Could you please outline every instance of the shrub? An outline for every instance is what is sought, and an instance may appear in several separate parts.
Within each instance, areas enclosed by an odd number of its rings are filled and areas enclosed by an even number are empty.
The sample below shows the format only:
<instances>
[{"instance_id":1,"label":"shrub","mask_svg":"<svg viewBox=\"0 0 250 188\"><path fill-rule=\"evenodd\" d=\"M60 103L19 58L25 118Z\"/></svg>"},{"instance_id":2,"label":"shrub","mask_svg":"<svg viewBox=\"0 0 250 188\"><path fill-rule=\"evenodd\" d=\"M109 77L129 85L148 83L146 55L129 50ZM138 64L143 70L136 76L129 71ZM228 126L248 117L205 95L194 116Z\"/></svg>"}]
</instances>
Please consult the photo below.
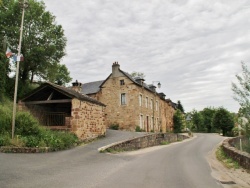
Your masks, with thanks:
<instances>
[{"instance_id":1,"label":"shrub","mask_svg":"<svg viewBox=\"0 0 250 188\"><path fill-rule=\"evenodd\" d=\"M30 113L26 112L18 112L16 118L15 134L24 136L35 135L39 135L40 131L40 127L38 122Z\"/></svg>"},{"instance_id":2,"label":"shrub","mask_svg":"<svg viewBox=\"0 0 250 188\"><path fill-rule=\"evenodd\" d=\"M113 130L118 130L119 128L119 124L113 124L108 127Z\"/></svg>"},{"instance_id":3,"label":"shrub","mask_svg":"<svg viewBox=\"0 0 250 188\"><path fill-rule=\"evenodd\" d=\"M138 132L142 132L141 128L139 127L141 126L136 126L135 131Z\"/></svg>"},{"instance_id":4,"label":"shrub","mask_svg":"<svg viewBox=\"0 0 250 188\"><path fill-rule=\"evenodd\" d=\"M11 132L11 126L12 118L11 113L12 115L11 109L5 106L0 105L0 134L9 133Z\"/></svg>"},{"instance_id":5,"label":"shrub","mask_svg":"<svg viewBox=\"0 0 250 188\"><path fill-rule=\"evenodd\" d=\"M10 139L11 141L10 136L11 135L6 134L2 134L1 136L0 134L0 147L3 146L10 145Z\"/></svg>"}]
</instances>

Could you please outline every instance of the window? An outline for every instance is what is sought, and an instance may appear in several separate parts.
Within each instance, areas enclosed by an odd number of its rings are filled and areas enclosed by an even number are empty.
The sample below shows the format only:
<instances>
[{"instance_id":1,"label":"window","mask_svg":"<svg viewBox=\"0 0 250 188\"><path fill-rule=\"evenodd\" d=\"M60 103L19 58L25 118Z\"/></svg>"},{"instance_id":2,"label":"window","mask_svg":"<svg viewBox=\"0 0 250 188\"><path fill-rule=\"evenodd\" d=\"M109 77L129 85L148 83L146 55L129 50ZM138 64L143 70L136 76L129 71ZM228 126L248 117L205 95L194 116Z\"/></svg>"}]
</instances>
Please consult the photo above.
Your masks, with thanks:
<instances>
[{"instance_id":1,"label":"window","mask_svg":"<svg viewBox=\"0 0 250 188\"><path fill-rule=\"evenodd\" d=\"M144 129L144 125L143 122L144 124L143 119L143 115L141 113L140 118L140 128L143 129Z\"/></svg>"},{"instance_id":2,"label":"window","mask_svg":"<svg viewBox=\"0 0 250 188\"><path fill-rule=\"evenodd\" d=\"M127 94L123 93L121 95L121 105L125 105L126 103L126 95Z\"/></svg>"},{"instance_id":3,"label":"window","mask_svg":"<svg viewBox=\"0 0 250 188\"><path fill-rule=\"evenodd\" d=\"M142 106L142 95L140 93L139 98L139 106Z\"/></svg>"},{"instance_id":4,"label":"window","mask_svg":"<svg viewBox=\"0 0 250 188\"><path fill-rule=\"evenodd\" d=\"M145 100L145 105L147 109L148 107L148 97L146 97Z\"/></svg>"},{"instance_id":5,"label":"window","mask_svg":"<svg viewBox=\"0 0 250 188\"><path fill-rule=\"evenodd\" d=\"M152 117L151 117L151 130L154 130L154 124L153 126L154 122L154 118Z\"/></svg>"},{"instance_id":6,"label":"window","mask_svg":"<svg viewBox=\"0 0 250 188\"><path fill-rule=\"evenodd\" d=\"M153 99L150 100L150 106L152 110L153 108Z\"/></svg>"},{"instance_id":7,"label":"window","mask_svg":"<svg viewBox=\"0 0 250 188\"><path fill-rule=\"evenodd\" d=\"M156 111L158 111L158 101L156 101Z\"/></svg>"},{"instance_id":8,"label":"window","mask_svg":"<svg viewBox=\"0 0 250 188\"><path fill-rule=\"evenodd\" d=\"M120 80L120 85L125 85L125 84L124 80Z\"/></svg>"}]
</instances>

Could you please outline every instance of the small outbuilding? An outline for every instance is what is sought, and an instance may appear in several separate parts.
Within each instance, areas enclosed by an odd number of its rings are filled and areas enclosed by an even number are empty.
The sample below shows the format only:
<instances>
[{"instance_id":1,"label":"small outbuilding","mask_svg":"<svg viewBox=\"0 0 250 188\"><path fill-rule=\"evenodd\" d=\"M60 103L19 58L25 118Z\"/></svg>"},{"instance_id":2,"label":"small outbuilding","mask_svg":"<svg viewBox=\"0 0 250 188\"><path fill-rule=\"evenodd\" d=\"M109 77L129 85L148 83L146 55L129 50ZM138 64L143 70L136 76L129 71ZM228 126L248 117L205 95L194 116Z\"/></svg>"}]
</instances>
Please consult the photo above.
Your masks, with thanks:
<instances>
[{"instance_id":1,"label":"small outbuilding","mask_svg":"<svg viewBox=\"0 0 250 188\"><path fill-rule=\"evenodd\" d=\"M81 87L81 83L76 82L73 84L72 88L68 88L47 82L43 84L34 90L21 100L19 102L19 109L23 110L27 110L31 112L39 121L42 125L47 127L51 129L61 130L65 130L70 131L76 134L82 140L95 138L99 136L105 135L106 131L105 118L105 105L102 103L79 92Z\"/></svg>"}]
</instances>

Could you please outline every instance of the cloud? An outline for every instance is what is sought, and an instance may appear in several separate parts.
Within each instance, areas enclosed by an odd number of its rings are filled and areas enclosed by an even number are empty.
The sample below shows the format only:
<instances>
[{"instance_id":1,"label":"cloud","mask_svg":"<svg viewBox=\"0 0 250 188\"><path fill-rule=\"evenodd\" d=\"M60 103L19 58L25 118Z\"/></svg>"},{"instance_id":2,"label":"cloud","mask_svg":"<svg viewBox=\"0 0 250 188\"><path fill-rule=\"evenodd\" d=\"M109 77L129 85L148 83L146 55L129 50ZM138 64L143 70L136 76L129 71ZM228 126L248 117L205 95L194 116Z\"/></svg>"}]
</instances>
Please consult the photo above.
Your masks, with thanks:
<instances>
[{"instance_id":1,"label":"cloud","mask_svg":"<svg viewBox=\"0 0 250 188\"><path fill-rule=\"evenodd\" d=\"M250 2L246 0L233 1L217 0L206 1L190 0L174 0L170 1L156 0L117 1L113 0L103 1L99 0L95 1L88 0L82 1L76 1L44 0L47 9L55 15L57 23L62 25L68 40L67 47L67 55L62 61L69 69L74 80L78 79L83 82L87 82L104 79L110 74L112 63L118 61L123 71L130 72L137 71L146 73L146 83L151 83L156 80L162 83L161 91L174 101L181 100L187 112L195 108L200 110L208 106L223 106L232 111L237 111L239 106L232 98L231 82L236 81L234 75L241 71L240 61L245 61L248 65L250 61L249 45L250 41L250 22L248 18L250 13Z\"/></svg>"}]
</instances>

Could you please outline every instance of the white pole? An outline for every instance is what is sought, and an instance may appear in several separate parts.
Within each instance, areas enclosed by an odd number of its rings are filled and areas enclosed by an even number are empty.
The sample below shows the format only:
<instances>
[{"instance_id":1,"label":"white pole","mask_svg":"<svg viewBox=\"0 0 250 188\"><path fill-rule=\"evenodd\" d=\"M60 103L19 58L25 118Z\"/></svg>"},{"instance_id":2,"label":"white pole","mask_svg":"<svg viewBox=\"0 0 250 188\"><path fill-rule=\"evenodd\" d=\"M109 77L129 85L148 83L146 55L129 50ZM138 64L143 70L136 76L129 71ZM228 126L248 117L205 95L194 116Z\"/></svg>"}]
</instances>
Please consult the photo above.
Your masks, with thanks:
<instances>
[{"instance_id":1,"label":"white pole","mask_svg":"<svg viewBox=\"0 0 250 188\"><path fill-rule=\"evenodd\" d=\"M13 109L12 126L12 139L14 138L15 126L16 109L17 93L18 83L19 71L19 67L21 51L21 47L23 31L24 14L25 10L25 6L26 0L24 0L23 5L21 25L20 32L20 36L18 48L17 64L16 71L15 88L14 96Z\"/></svg>"}]
</instances>

